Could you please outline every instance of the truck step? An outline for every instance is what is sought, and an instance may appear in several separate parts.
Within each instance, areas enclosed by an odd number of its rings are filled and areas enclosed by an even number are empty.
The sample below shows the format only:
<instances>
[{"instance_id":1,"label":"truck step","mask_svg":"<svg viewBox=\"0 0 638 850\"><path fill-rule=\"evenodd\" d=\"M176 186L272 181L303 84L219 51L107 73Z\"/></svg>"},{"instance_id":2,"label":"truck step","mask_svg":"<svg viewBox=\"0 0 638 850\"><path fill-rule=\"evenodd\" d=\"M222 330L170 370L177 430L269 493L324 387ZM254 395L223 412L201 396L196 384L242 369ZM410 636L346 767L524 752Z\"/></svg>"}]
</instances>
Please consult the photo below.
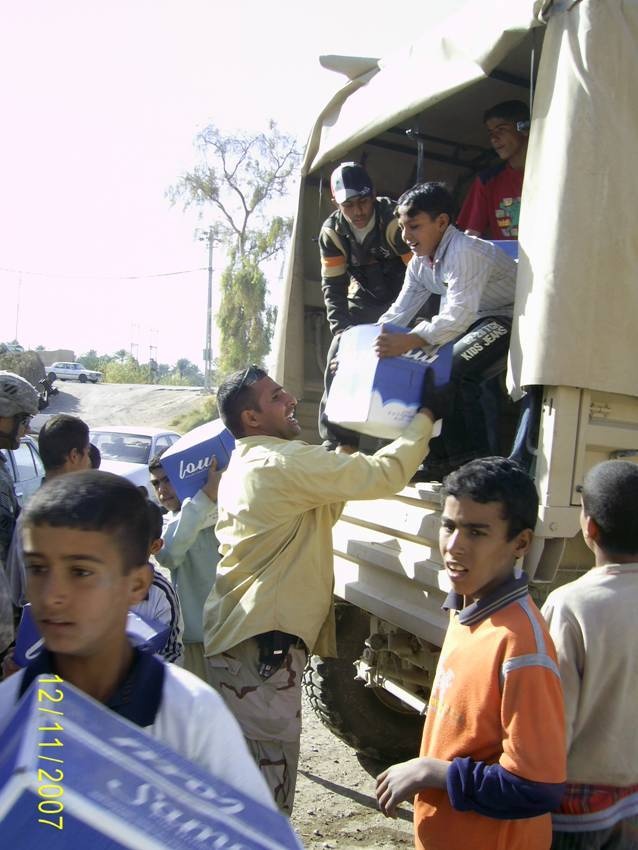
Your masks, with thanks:
<instances>
[{"instance_id":1,"label":"truck step","mask_svg":"<svg viewBox=\"0 0 638 850\"><path fill-rule=\"evenodd\" d=\"M337 596L390 623L400 624L401 628L436 646L441 646L448 623L448 615L441 609L446 593L433 587L415 586L415 580L386 570L366 561L355 561L335 553L335 592Z\"/></svg>"},{"instance_id":2,"label":"truck step","mask_svg":"<svg viewBox=\"0 0 638 850\"><path fill-rule=\"evenodd\" d=\"M372 501L349 501L345 506L343 516L349 520L386 532L391 536L398 536L420 543L427 541L436 546L440 522L440 509L429 502L410 498L405 498L401 495L392 499L380 499Z\"/></svg>"}]
</instances>

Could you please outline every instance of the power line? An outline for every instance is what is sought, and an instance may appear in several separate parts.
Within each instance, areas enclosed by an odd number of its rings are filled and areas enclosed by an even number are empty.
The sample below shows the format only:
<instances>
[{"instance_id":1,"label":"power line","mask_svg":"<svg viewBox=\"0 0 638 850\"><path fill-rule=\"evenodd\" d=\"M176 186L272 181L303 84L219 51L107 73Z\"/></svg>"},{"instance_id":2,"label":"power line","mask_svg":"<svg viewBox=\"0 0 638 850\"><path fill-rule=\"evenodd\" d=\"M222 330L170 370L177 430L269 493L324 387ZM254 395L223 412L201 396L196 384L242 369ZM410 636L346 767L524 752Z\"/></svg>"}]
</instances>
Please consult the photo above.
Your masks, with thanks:
<instances>
[{"instance_id":1,"label":"power line","mask_svg":"<svg viewBox=\"0 0 638 850\"><path fill-rule=\"evenodd\" d=\"M37 272L11 268L0 267L0 271L22 275L66 279L89 280L137 280L176 276L195 273L207 270L207 267L201 267L194 269L159 273L142 275L107 275Z\"/></svg>"}]
</instances>

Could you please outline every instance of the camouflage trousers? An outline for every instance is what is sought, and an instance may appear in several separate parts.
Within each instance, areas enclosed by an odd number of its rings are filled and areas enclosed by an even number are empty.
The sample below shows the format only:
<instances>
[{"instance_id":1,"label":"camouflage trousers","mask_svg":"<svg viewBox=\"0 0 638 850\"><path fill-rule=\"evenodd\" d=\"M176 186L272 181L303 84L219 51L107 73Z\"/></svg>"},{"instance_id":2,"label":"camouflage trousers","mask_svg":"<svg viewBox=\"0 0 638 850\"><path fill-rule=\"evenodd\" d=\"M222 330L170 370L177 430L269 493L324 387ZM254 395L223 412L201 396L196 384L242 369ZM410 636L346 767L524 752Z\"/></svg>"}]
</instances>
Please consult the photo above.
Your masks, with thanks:
<instances>
[{"instance_id":1,"label":"camouflage trousers","mask_svg":"<svg viewBox=\"0 0 638 850\"><path fill-rule=\"evenodd\" d=\"M279 668L265 680L259 674L259 645L252 637L223 654L207 657L209 672L208 680L220 694L240 725L252 754L266 781L280 810L290 816L293 806L296 785L301 729L301 681L307 657L305 648L292 645Z\"/></svg>"},{"instance_id":2,"label":"camouflage trousers","mask_svg":"<svg viewBox=\"0 0 638 850\"><path fill-rule=\"evenodd\" d=\"M210 678L210 669L205 656L203 643L199 642L186 642L183 644L184 650L183 668L197 676L209 685L214 686Z\"/></svg>"}]
</instances>

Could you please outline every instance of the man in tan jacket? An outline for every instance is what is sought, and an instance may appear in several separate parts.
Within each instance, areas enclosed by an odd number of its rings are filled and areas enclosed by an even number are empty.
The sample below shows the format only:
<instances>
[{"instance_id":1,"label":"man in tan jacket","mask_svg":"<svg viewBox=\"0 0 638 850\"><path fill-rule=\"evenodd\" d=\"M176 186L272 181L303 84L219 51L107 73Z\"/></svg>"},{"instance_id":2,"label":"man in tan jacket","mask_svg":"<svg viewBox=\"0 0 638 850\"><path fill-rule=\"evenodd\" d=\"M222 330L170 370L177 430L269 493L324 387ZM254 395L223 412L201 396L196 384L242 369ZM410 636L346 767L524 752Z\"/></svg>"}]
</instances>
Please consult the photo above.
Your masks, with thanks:
<instances>
[{"instance_id":1,"label":"man in tan jacket","mask_svg":"<svg viewBox=\"0 0 638 850\"><path fill-rule=\"evenodd\" d=\"M251 366L226 380L217 392L220 415L237 440L227 471L222 475L218 499L219 518L216 528L221 554L216 581L204 608L204 639L211 680L234 713L281 810L291 814L295 788L301 726L301 679L308 653L330 656L337 654L332 603L333 577L332 529L348 499L372 499L390 496L407 484L426 452L434 418L429 408L418 413L400 437L373 455L332 453L296 439L301 429L295 417L296 399L259 368Z\"/></svg>"}]
</instances>

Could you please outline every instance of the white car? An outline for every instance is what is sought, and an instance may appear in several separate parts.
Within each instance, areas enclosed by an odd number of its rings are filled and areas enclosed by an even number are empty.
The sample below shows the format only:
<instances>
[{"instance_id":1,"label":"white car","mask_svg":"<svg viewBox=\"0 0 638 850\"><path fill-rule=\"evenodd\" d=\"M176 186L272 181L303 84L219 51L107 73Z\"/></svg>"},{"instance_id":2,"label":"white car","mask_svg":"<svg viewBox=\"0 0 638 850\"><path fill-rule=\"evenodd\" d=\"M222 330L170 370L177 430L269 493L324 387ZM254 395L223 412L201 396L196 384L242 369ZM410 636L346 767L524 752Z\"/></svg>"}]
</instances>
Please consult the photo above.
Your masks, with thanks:
<instances>
[{"instance_id":1,"label":"white car","mask_svg":"<svg viewBox=\"0 0 638 850\"><path fill-rule=\"evenodd\" d=\"M53 382L56 378L62 380L77 380L82 383L89 381L95 383L103 381L103 376L101 372L87 369L81 364L77 362L55 362L47 370L47 378Z\"/></svg>"},{"instance_id":2,"label":"white car","mask_svg":"<svg viewBox=\"0 0 638 850\"><path fill-rule=\"evenodd\" d=\"M45 473L44 467L39 454L36 441L31 436L26 436L21 439L19 448L15 450L3 450L3 454L8 460L7 468L14 481L15 489L19 504L23 506L40 486Z\"/></svg>"},{"instance_id":3,"label":"white car","mask_svg":"<svg viewBox=\"0 0 638 850\"><path fill-rule=\"evenodd\" d=\"M102 455L100 469L123 476L138 486L144 486L151 497L157 502L150 480L148 464L152 457L168 448L181 436L177 433L161 428L139 426L101 426L90 430L90 439L97 447Z\"/></svg>"}]
</instances>

